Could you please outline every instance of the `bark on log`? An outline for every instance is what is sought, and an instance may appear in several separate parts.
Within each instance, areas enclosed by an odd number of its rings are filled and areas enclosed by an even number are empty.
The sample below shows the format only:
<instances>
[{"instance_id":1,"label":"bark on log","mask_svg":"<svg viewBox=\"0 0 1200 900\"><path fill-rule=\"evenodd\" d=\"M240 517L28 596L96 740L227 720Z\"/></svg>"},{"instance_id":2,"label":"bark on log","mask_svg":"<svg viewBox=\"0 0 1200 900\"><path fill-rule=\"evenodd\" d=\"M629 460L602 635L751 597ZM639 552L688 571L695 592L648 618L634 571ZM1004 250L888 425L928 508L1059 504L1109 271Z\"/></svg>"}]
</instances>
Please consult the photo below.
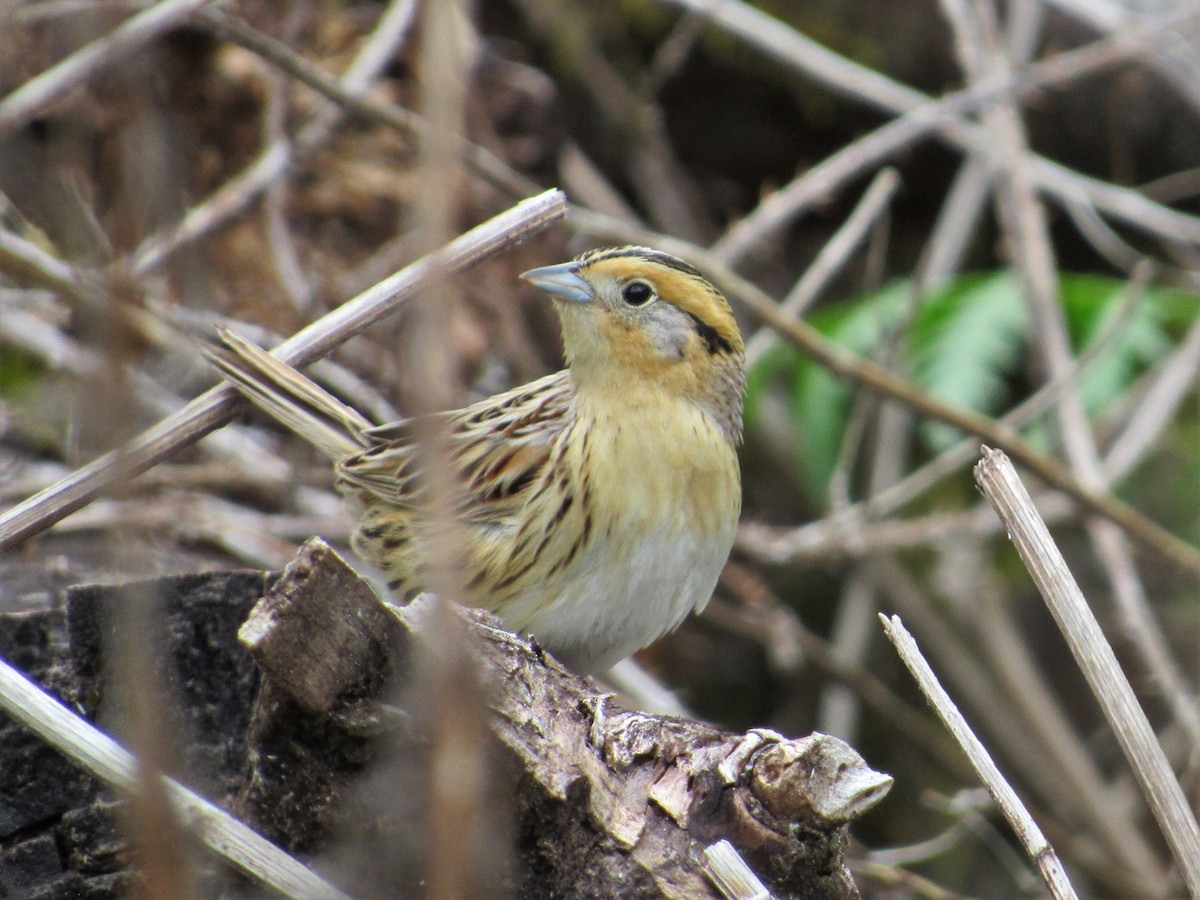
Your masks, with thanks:
<instances>
[{"instance_id":1,"label":"bark on log","mask_svg":"<svg viewBox=\"0 0 1200 900\"><path fill-rule=\"evenodd\" d=\"M703 869L704 848L727 838L777 897L857 897L843 860L847 824L884 795L891 780L871 771L846 744L821 734L790 742L765 730L737 736L696 722L630 712L481 611L442 607L426 598L400 610L387 605L323 543L310 542L278 582L262 573L210 573L121 586L73 588L65 609L0 615L0 653L93 720L110 729L123 699L116 697L102 657L117 605L154 595L161 625L149 636L175 703L182 751L178 777L205 792L286 848L303 856L356 896L420 896L432 881L472 869L475 894L532 897L717 897ZM122 897L130 886L129 856L116 819L118 800L13 724L0 719L0 895ZM459 848L438 844L429 806L448 773L475 805L459 818L488 822L481 840L464 832ZM212 866L203 884L214 893L235 882L221 866ZM464 661L474 666L472 679L453 667Z\"/></svg>"},{"instance_id":2,"label":"bark on log","mask_svg":"<svg viewBox=\"0 0 1200 900\"><path fill-rule=\"evenodd\" d=\"M718 897L701 866L702 850L726 837L778 897L853 897L858 895L842 862L848 822L879 802L891 779L873 771L843 742L820 733L795 741L762 730L739 736L696 722L621 710L593 685L543 654L535 643L509 634L488 612L449 607L476 638L475 654L483 667L491 729L517 770L517 846L523 849L512 885L520 896L612 896L636 889L637 896ZM359 766L366 761L366 732L405 730L406 717L379 699L385 682L399 678L401 695L419 667L414 661L436 614L431 597L402 608L388 607L327 545L312 540L252 613L240 634L266 676L251 729L252 772L237 811L286 846L309 850L321 845L323 836L346 825L324 800L345 795ZM309 755L326 754L315 777L302 764ZM384 818L365 830L377 837L390 827ZM416 754L402 736L391 752ZM457 752L457 747L434 747L430 754Z\"/></svg>"}]
</instances>

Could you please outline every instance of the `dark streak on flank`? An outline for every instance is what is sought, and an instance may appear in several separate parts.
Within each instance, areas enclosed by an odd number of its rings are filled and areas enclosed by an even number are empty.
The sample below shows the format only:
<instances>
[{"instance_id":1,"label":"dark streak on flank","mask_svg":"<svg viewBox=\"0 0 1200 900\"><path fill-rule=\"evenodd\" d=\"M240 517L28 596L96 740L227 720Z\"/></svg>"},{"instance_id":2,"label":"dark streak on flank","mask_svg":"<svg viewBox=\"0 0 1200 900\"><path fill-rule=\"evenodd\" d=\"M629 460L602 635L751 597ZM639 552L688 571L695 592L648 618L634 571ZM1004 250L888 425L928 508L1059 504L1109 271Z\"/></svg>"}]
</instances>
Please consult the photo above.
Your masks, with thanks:
<instances>
[{"instance_id":1,"label":"dark streak on flank","mask_svg":"<svg viewBox=\"0 0 1200 900\"><path fill-rule=\"evenodd\" d=\"M518 558L529 544L533 537L533 533L528 531L524 531L523 535L511 554L511 558L514 559Z\"/></svg>"},{"instance_id":2,"label":"dark streak on flank","mask_svg":"<svg viewBox=\"0 0 1200 900\"><path fill-rule=\"evenodd\" d=\"M498 417L505 411L505 407L498 405L490 405L469 417L468 423L473 424L480 424L484 422Z\"/></svg>"},{"instance_id":3,"label":"dark streak on flank","mask_svg":"<svg viewBox=\"0 0 1200 900\"><path fill-rule=\"evenodd\" d=\"M538 554L534 554L526 564L497 583L494 587L497 590L507 587L513 583L528 572L533 566L537 562Z\"/></svg>"},{"instance_id":4,"label":"dark streak on flank","mask_svg":"<svg viewBox=\"0 0 1200 900\"><path fill-rule=\"evenodd\" d=\"M559 508L554 515L552 522L552 526L557 526L564 518L574 503L574 495L568 491L565 495Z\"/></svg>"},{"instance_id":5,"label":"dark streak on flank","mask_svg":"<svg viewBox=\"0 0 1200 900\"><path fill-rule=\"evenodd\" d=\"M542 478L541 482L536 490L527 501L530 505L534 502L552 486L554 482L552 477L544 474ZM529 473L531 478L537 473L532 468ZM548 472L548 468L540 470L544 473Z\"/></svg>"},{"instance_id":6,"label":"dark streak on flank","mask_svg":"<svg viewBox=\"0 0 1200 900\"><path fill-rule=\"evenodd\" d=\"M563 569L571 563L585 542L585 535L581 535L572 545L566 556L562 558L551 567L548 575L552 575Z\"/></svg>"},{"instance_id":7,"label":"dark streak on flank","mask_svg":"<svg viewBox=\"0 0 1200 900\"><path fill-rule=\"evenodd\" d=\"M718 353L733 354L733 346L716 329L691 312L687 312L688 316L693 320L697 332L703 342L707 351L710 355Z\"/></svg>"}]
</instances>

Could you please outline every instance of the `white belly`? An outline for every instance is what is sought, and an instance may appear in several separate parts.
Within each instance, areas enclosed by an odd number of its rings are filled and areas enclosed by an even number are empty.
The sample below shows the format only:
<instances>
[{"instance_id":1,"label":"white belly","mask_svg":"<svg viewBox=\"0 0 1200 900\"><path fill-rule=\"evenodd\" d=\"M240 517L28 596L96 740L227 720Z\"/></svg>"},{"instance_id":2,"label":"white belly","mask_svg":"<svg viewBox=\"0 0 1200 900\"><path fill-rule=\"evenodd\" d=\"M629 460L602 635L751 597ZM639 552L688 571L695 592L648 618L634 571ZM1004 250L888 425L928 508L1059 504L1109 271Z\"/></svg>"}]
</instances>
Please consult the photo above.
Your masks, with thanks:
<instances>
[{"instance_id":1,"label":"white belly","mask_svg":"<svg viewBox=\"0 0 1200 900\"><path fill-rule=\"evenodd\" d=\"M550 602L530 616L525 628L556 656L571 667L584 672L600 672L678 626L691 611L702 609L710 598L733 542L735 519L720 533L700 535L677 529L646 537L631 548L623 540L602 544L584 556L575 575Z\"/></svg>"},{"instance_id":2,"label":"white belly","mask_svg":"<svg viewBox=\"0 0 1200 900\"><path fill-rule=\"evenodd\" d=\"M634 415L623 416L621 429L603 429L607 447L595 446L591 457L593 537L568 569L549 579L502 611L510 626L530 633L565 663L581 671L600 672L678 626L687 615L707 604L733 543L740 507L740 482L736 453L728 440L701 412L687 407L676 415L686 426L678 430L686 439L672 440L659 421L639 423Z\"/></svg>"}]
</instances>

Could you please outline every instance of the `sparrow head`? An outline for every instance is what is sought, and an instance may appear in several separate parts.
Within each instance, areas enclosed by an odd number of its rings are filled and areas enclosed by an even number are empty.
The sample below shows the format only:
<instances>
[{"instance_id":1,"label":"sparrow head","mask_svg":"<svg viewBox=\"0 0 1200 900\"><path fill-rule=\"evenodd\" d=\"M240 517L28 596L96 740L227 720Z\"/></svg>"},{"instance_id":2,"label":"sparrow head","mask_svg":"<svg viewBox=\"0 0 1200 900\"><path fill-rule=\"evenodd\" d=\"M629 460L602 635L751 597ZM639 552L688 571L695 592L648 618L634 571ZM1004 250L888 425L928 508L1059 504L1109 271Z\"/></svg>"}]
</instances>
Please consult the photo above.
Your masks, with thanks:
<instances>
[{"instance_id":1,"label":"sparrow head","mask_svg":"<svg viewBox=\"0 0 1200 900\"><path fill-rule=\"evenodd\" d=\"M644 247L628 246L588 251L571 262L527 271L520 276L553 297L561 320L567 362L579 389L593 386L619 392L633 379L648 380L668 393L689 398L717 407L722 420L736 419L736 432L740 435L741 395L744 385L744 343L727 299L696 268L674 256Z\"/></svg>"}]
</instances>

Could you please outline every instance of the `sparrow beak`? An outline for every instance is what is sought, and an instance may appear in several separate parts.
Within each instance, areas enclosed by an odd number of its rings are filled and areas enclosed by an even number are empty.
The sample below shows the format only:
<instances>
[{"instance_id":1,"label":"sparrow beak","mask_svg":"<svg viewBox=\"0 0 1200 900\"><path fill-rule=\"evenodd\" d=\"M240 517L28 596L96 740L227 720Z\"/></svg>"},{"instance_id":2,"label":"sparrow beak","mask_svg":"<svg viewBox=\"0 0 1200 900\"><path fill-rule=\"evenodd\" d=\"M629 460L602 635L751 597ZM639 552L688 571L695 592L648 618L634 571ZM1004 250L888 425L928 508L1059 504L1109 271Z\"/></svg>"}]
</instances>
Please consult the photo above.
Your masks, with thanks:
<instances>
[{"instance_id":1,"label":"sparrow beak","mask_svg":"<svg viewBox=\"0 0 1200 900\"><path fill-rule=\"evenodd\" d=\"M534 269L522 273L520 277L555 298L578 303L589 303L595 299L590 284L577 274L577 263L570 262Z\"/></svg>"}]
</instances>

